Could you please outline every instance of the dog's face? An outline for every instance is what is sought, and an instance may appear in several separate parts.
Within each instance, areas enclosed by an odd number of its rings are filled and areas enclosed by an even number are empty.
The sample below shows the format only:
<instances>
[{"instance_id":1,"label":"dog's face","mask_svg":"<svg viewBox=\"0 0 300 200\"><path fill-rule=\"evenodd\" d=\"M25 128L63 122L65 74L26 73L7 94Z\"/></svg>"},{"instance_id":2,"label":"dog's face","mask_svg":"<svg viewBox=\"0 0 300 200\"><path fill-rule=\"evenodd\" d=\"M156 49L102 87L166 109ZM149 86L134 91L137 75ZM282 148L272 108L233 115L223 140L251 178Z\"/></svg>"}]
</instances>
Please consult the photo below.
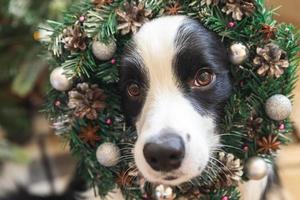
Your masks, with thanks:
<instances>
[{"instance_id":1,"label":"dog's face","mask_svg":"<svg viewBox=\"0 0 300 200\"><path fill-rule=\"evenodd\" d=\"M134 148L134 156L137 167L146 179L151 182L175 185L185 182L201 174L208 164L213 152L219 145L218 125L224 101L229 97L231 89L228 67L228 60L226 52L221 43L215 35L207 30L197 22L182 16L159 18L145 24L133 37L132 41L127 47L123 56L120 73L120 82L125 114L129 120L137 128L138 138Z\"/></svg>"}]
</instances>

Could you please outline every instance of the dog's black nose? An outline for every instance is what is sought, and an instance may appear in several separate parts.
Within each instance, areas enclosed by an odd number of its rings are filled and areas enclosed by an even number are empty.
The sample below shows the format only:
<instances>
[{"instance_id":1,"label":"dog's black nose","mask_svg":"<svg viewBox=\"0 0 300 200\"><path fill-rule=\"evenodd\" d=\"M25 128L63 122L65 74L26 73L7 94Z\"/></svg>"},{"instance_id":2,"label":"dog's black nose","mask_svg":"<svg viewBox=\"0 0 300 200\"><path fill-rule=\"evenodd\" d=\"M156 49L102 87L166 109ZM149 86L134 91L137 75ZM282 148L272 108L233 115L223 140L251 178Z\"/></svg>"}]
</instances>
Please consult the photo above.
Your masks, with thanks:
<instances>
[{"instance_id":1,"label":"dog's black nose","mask_svg":"<svg viewBox=\"0 0 300 200\"><path fill-rule=\"evenodd\" d=\"M181 164L185 154L185 148L184 143L181 137L175 134L163 134L163 135L154 139L150 142L145 144L143 151L145 158L148 163L154 170L158 171L162 171L166 172L174 170L180 167Z\"/></svg>"}]
</instances>

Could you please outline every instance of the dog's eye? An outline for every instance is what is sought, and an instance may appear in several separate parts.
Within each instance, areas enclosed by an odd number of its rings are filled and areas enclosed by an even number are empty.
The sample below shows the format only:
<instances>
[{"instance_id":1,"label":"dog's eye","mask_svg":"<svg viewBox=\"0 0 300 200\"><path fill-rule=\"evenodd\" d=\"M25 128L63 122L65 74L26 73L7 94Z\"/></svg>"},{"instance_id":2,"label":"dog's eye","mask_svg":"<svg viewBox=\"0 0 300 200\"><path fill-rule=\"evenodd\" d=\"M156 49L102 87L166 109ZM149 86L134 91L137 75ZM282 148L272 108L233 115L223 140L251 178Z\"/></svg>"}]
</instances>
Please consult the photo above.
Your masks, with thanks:
<instances>
[{"instance_id":1,"label":"dog's eye","mask_svg":"<svg viewBox=\"0 0 300 200\"><path fill-rule=\"evenodd\" d=\"M198 70L193 81L193 86L198 87L203 87L207 86L215 80L215 75L212 71L205 69L201 69L199 70Z\"/></svg>"},{"instance_id":2,"label":"dog's eye","mask_svg":"<svg viewBox=\"0 0 300 200\"><path fill-rule=\"evenodd\" d=\"M136 83L130 83L129 85L128 83L127 89L128 95L131 97L139 97L141 93L140 88L140 86Z\"/></svg>"}]
</instances>

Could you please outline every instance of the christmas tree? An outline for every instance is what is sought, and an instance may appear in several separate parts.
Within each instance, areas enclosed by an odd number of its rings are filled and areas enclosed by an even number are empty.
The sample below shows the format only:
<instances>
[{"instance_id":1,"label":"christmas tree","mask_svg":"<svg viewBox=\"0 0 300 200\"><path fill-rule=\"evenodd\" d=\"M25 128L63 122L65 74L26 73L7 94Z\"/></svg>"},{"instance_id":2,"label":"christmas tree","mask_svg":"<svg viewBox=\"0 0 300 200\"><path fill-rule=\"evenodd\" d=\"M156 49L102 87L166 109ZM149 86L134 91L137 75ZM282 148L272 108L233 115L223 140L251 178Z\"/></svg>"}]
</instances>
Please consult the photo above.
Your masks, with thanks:
<instances>
[{"instance_id":1,"label":"christmas tree","mask_svg":"<svg viewBox=\"0 0 300 200\"><path fill-rule=\"evenodd\" d=\"M281 144L286 144L289 140L287 136L293 129L288 117L291 111L291 93L295 85L298 60L297 55L298 50L299 34L292 25L282 24L273 19L274 11L266 8L264 0L197 0L180 1L145 0L139 1L113 0L86 0L71 7L61 22L49 21L47 30L52 38L44 43L51 54L51 74L50 79L52 86L44 109L53 123L56 133L67 139L73 153L79 160L79 170L89 183L98 189L100 196L104 197L116 187L120 188L126 199L180 199L240 199L237 183L251 179L257 180L265 177L267 170L266 162L272 163ZM211 166L199 176L189 182L173 188L149 183L145 180L134 166L131 150L136 140L135 128L126 125L120 106L120 98L117 84L119 79L118 68L123 48L143 24L152 19L162 16L179 14L188 16L201 22L204 26L218 34L224 44L230 52L232 64L230 68L234 83L234 90L225 108L225 116L220 127L222 135L222 150L214 155ZM252 171L253 165L261 165L263 170L259 173Z\"/></svg>"},{"instance_id":2,"label":"christmas tree","mask_svg":"<svg viewBox=\"0 0 300 200\"><path fill-rule=\"evenodd\" d=\"M37 27L43 24L47 18L62 19L62 11L66 9L73 1L66 1L48 0L44 1L22 0L5 0L1 2L0 15L0 63L1 67L0 82L0 87L1 91L0 98L0 125L5 131L8 138L18 142L23 142L27 140L32 133L31 120L41 105L46 91L47 79L44 78L48 76L47 62L42 55L43 49L39 41L47 38L45 32L40 31Z\"/></svg>"}]
</instances>

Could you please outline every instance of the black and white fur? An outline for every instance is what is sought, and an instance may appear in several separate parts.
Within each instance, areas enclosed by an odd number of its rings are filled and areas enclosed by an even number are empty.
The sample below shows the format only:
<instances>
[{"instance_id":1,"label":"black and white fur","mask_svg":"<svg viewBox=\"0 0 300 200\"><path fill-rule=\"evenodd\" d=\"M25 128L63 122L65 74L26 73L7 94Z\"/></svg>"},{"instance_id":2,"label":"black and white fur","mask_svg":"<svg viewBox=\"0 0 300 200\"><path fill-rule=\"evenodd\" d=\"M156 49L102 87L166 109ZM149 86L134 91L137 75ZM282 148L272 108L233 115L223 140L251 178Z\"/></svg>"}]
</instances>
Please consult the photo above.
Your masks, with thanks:
<instances>
[{"instance_id":1,"label":"black and white fur","mask_svg":"<svg viewBox=\"0 0 300 200\"><path fill-rule=\"evenodd\" d=\"M214 151L222 146L218 129L218 124L223 115L223 108L224 104L231 93L231 85L229 69L229 60L225 49L217 36L206 29L199 23L184 16L174 16L155 19L142 26L138 33L134 35L132 41L125 49L120 70L120 85L124 111L129 122L137 128L138 138L134 148L134 156L137 167L147 181L169 185L177 185L200 175L207 165ZM147 143L169 133L169 131L181 138L185 147L184 156L180 165L177 169L169 171L157 171L150 166L144 156L143 149ZM276 174L270 169L270 177L260 181L252 181L245 184L242 190L243 199L248 200L266 199L267 189L274 184L271 180ZM207 87L202 88L194 87L190 84L198 70L204 68L210 70L215 76L215 80ZM140 86L141 97L135 99L128 95L128 85L134 82ZM29 196L26 200L37 199Z\"/></svg>"},{"instance_id":2,"label":"black and white fur","mask_svg":"<svg viewBox=\"0 0 300 200\"><path fill-rule=\"evenodd\" d=\"M148 181L162 183L170 185L177 185L201 174L208 162L213 150L219 147L219 139L217 127L224 101L230 96L231 86L226 51L215 35L209 32L198 23L180 15L175 17L166 17L154 20L150 23L144 25L134 37L132 43L124 56L121 72L121 80L125 111L127 115L136 126L138 134L138 139L134 149L135 162L138 168ZM174 171L163 173L153 170L147 163L143 154L143 149L148 140L170 131L184 139L185 147L185 156L180 168ZM188 83L194 78L195 74L201 68L207 68L216 74L216 81L207 88L191 88ZM126 85L133 81L140 86L143 94L142 99L132 100L126 93ZM171 175L178 177L171 181L163 179Z\"/></svg>"},{"instance_id":3,"label":"black and white fur","mask_svg":"<svg viewBox=\"0 0 300 200\"><path fill-rule=\"evenodd\" d=\"M207 30L199 23L184 16L173 16L159 18L145 24L134 37L124 53L120 72L121 78L121 88L124 106L124 110L129 122L137 127L138 139L135 145L134 152L135 161L138 169L149 182L160 183L168 185L178 185L200 175L207 165L214 151L221 147L218 124L223 115L224 104L231 93L231 84L229 70L229 59L225 49L220 40L215 34ZM143 151L147 143L171 132L183 138L185 149L185 153L182 163L178 169L170 171L155 170L148 164ZM260 181L251 181L241 186L243 192L242 199L249 200L267 199L268 190L278 183L276 173L270 168L270 176ZM210 69L215 75L215 81L205 88L191 87L190 82L200 68ZM141 87L141 98L136 99L129 97L126 88L132 81Z\"/></svg>"}]
</instances>

